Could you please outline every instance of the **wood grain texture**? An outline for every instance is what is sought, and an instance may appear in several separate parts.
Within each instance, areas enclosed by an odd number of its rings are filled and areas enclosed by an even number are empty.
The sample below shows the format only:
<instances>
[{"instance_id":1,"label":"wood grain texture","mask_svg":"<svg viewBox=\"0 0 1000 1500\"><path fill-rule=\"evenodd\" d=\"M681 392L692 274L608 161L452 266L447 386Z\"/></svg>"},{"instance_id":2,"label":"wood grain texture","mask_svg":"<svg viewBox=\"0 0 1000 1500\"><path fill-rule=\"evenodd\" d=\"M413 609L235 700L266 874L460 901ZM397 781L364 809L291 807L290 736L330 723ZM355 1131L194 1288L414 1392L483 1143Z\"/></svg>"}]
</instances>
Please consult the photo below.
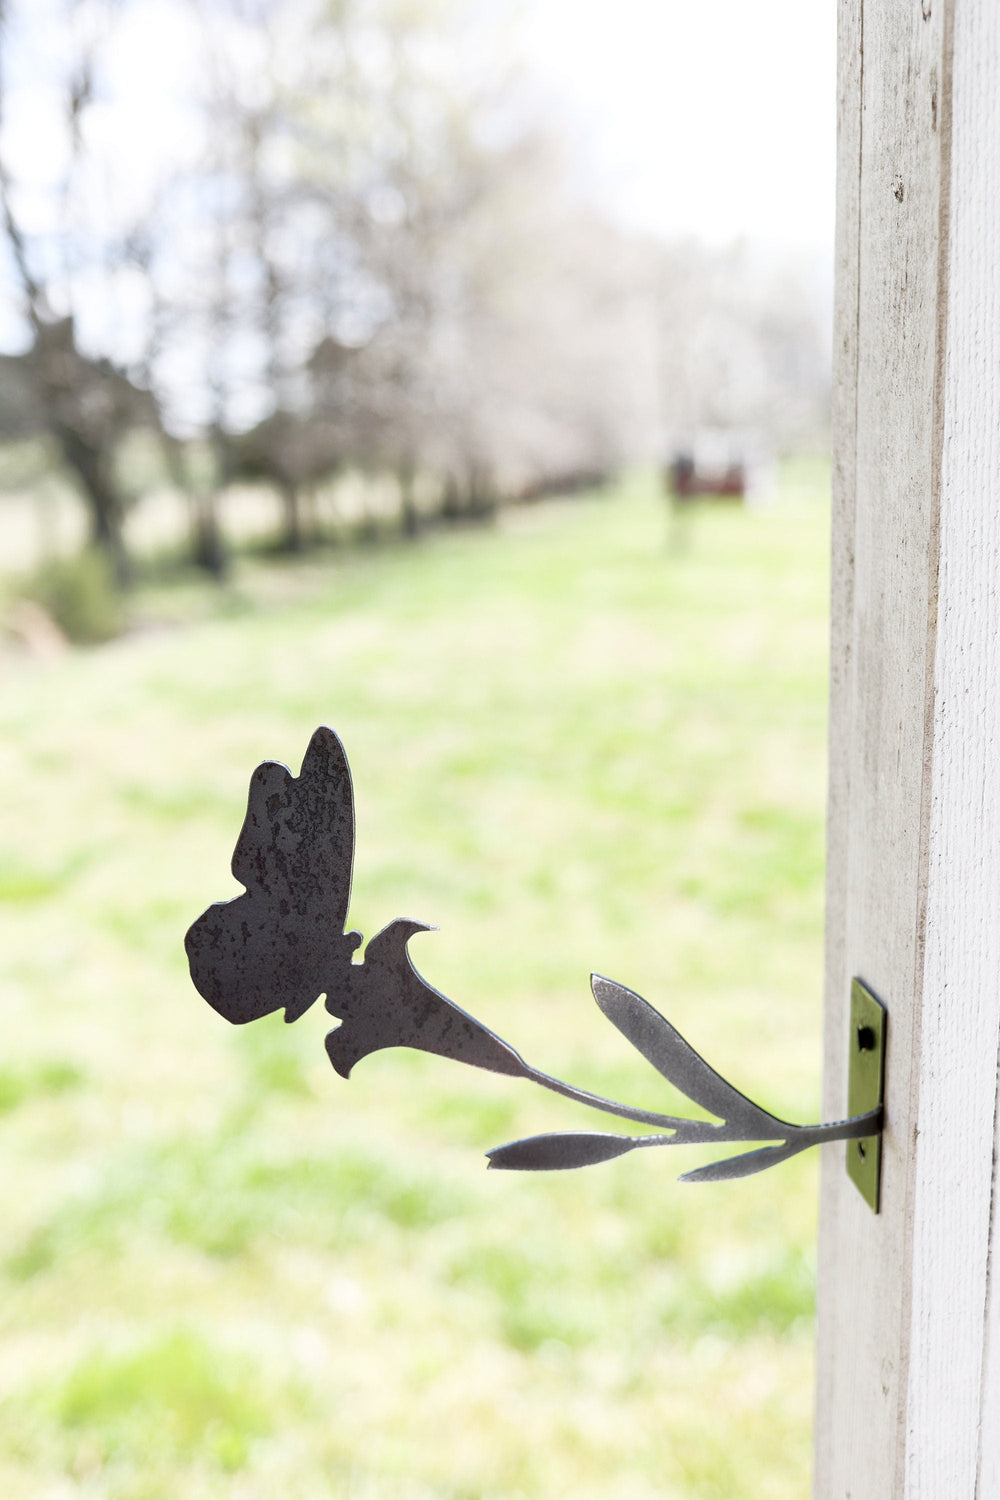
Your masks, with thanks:
<instances>
[{"instance_id":1,"label":"wood grain texture","mask_svg":"<svg viewBox=\"0 0 1000 1500\"><path fill-rule=\"evenodd\" d=\"M951 38L951 140L948 202L947 329L943 361L939 580L934 685L923 1016L916 1116L918 1133L912 1166L914 1213L906 1469L908 1493L1000 1496L997 1460L1000 1408L995 1338L989 1351L987 1304L996 1302L991 1265L996 1228L994 1132L1000 1035L1000 163L1000 8L994 0L956 0Z\"/></svg>"},{"instance_id":2,"label":"wood grain texture","mask_svg":"<svg viewBox=\"0 0 1000 1500\"><path fill-rule=\"evenodd\" d=\"M1000 11L994 0L841 0L833 587L825 1101L827 1114L843 1109L850 976L858 973L889 1008L882 1212L873 1218L831 1150L823 1166L815 1494L823 1500L1000 1495L995 1427L1000 1427L1000 1326L990 1271L1000 986L1000 416L1000 319L998 315Z\"/></svg>"}]
</instances>

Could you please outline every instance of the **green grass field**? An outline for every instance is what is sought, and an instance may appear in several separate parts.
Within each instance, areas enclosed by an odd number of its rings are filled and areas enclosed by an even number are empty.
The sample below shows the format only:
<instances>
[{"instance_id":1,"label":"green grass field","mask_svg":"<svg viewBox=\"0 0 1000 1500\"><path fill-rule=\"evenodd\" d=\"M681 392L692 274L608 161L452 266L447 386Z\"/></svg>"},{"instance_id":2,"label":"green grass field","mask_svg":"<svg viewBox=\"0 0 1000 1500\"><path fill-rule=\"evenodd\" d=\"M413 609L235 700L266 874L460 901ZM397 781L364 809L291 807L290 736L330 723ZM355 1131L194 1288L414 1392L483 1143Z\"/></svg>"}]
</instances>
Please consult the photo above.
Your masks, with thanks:
<instances>
[{"instance_id":1,"label":"green grass field","mask_svg":"<svg viewBox=\"0 0 1000 1500\"><path fill-rule=\"evenodd\" d=\"M510 512L495 532L436 533L414 546L333 553L297 566L247 562L224 596L193 584L140 597L145 627L115 644L37 665L11 654L0 660L3 788L0 840L4 1047L0 1063L0 1493L8 1500L328 1500L805 1500L809 1485L816 1152L744 1182L688 1188L675 1182L705 1151L639 1153L587 1171L552 1175L486 1174L483 1151L517 1135L614 1124L530 1086L406 1051L366 1058L346 1084L327 1065L321 1006L290 1028L278 1018L232 1030L197 997L187 977L182 934L207 903L238 892L228 867L252 767L266 757L297 764L317 723L336 727L354 766L358 837L351 923L369 936L396 915L438 924L411 944L421 972L545 1070L621 1100L684 1113L679 1100L600 1015L588 991L592 968L635 988L666 1013L719 1070L781 1116L818 1119L825 727L827 510L823 471L801 466L766 510L703 509L668 549L665 510L652 485Z\"/></svg>"}]
</instances>

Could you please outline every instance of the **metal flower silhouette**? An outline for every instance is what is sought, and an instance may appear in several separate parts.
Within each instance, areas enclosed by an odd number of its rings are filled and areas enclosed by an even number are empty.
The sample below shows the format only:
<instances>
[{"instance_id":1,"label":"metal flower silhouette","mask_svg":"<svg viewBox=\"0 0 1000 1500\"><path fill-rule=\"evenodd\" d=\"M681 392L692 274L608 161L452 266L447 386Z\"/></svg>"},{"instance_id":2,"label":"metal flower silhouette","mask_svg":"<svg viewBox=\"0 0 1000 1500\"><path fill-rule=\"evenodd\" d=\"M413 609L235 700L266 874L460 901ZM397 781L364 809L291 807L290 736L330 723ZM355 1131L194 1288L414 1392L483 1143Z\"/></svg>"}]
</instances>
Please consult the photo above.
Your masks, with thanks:
<instances>
[{"instance_id":1,"label":"metal flower silhouette","mask_svg":"<svg viewBox=\"0 0 1000 1500\"><path fill-rule=\"evenodd\" d=\"M400 1046L431 1052L462 1063L527 1080L593 1108L658 1130L658 1134L637 1136L582 1132L540 1135L488 1151L490 1168L513 1170L568 1169L608 1160L634 1149L679 1144L769 1143L686 1174L682 1181L711 1181L750 1175L824 1141L865 1138L881 1129L881 1107L849 1120L802 1127L778 1119L749 1100L712 1069L664 1017L637 994L612 980L592 975L592 992L602 1012L661 1075L720 1123L649 1112L591 1094L531 1067L511 1046L428 983L414 968L407 945L416 932L434 930L416 920L395 919L368 941L361 963L353 958L362 934L345 930L350 895L354 846L353 790L346 756L336 733L322 726L313 734L297 778L279 762L262 763L251 777L246 817L234 851L232 869L246 893L208 908L187 932L185 944L197 991L229 1022L243 1024L284 1008L286 1022L296 1021L320 996L339 1024L325 1039L334 1070L346 1079L357 1061L379 1049Z\"/></svg>"}]
</instances>

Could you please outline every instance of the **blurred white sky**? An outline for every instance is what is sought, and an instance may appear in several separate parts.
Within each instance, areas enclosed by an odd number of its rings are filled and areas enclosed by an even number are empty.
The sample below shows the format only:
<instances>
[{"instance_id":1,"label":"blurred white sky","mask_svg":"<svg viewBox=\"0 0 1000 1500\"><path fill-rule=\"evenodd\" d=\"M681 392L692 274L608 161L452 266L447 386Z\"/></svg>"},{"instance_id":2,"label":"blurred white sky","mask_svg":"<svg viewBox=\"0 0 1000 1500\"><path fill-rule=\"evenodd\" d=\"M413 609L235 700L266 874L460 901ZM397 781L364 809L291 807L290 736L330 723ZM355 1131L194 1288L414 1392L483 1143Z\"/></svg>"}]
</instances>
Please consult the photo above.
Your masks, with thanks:
<instances>
[{"instance_id":1,"label":"blurred white sky","mask_svg":"<svg viewBox=\"0 0 1000 1500\"><path fill-rule=\"evenodd\" d=\"M569 114L582 172L595 174L604 204L632 224L672 235L694 235L717 243L743 236L778 247L805 249L831 257L834 211L836 6L830 0L630 0L522 0L522 31L527 57Z\"/></svg>"},{"instance_id":2,"label":"blurred white sky","mask_svg":"<svg viewBox=\"0 0 1000 1500\"><path fill-rule=\"evenodd\" d=\"M482 0L486 12L516 13L521 52L568 135L571 161L580 184L614 219L671 237L688 235L716 244L744 238L777 253L806 252L824 306L832 284L835 141L835 0L583 0ZM178 170L199 152L199 133L185 99L200 69L193 10L172 0L134 0L122 13L113 43L114 107L94 104L85 124L91 144L102 144L115 170L88 195L88 209L106 222L142 214L161 165ZM66 147L56 75L75 42L64 21L64 0L24 0L13 9L3 137L8 164L25 185L19 208L28 234L44 232ZM19 347L25 338L7 268L0 266L0 348ZM74 12L85 32L89 11L85 4Z\"/></svg>"},{"instance_id":3,"label":"blurred white sky","mask_svg":"<svg viewBox=\"0 0 1000 1500\"><path fill-rule=\"evenodd\" d=\"M835 0L592 0L514 0L522 49L568 125L580 176L596 183L606 208L632 223L670 235L691 234L716 242L742 236L791 248L823 249L832 243L835 141ZM137 167L118 178L142 178L142 159L183 156L181 95L199 59L192 52L193 16L171 0L131 0L115 35L117 91L114 119L117 158ZM53 60L73 41L59 21L60 0L36 0L16 8L32 18L22 33L18 72L30 85L8 101L19 146L33 156L36 173L63 134L57 104L46 87Z\"/></svg>"}]
</instances>

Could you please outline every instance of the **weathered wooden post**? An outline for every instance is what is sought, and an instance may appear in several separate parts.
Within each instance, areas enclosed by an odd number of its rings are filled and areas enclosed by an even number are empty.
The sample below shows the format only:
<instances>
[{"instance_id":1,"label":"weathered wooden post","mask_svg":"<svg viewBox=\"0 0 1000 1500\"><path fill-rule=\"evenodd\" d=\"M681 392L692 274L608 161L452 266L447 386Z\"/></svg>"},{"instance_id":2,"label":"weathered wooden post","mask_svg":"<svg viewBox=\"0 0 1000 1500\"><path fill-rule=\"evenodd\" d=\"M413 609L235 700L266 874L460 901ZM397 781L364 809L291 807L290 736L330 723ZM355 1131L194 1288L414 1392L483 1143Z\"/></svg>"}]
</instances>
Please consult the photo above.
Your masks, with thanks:
<instances>
[{"instance_id":1,"label":"weathered wooden post","mask_svg":"<svg viewBox=\"0 0 1000 1500\"><path fill-rule=\"evenodd\" d=\"M839 129L832 675L825 1109L834 1114L846 1101L847 1021L851 976L858 973L889 1008L881 1212L875 1217L847 1177L841 1153L830 1150L823 1165L815 1493L818 1500L989 1500L1000 1495L1000 1275L992 1272L1000 1209L996 1178L998 1043L1000 1039L1000 5L996 0L840 0Z\"/></svg>"}]
</instances>

